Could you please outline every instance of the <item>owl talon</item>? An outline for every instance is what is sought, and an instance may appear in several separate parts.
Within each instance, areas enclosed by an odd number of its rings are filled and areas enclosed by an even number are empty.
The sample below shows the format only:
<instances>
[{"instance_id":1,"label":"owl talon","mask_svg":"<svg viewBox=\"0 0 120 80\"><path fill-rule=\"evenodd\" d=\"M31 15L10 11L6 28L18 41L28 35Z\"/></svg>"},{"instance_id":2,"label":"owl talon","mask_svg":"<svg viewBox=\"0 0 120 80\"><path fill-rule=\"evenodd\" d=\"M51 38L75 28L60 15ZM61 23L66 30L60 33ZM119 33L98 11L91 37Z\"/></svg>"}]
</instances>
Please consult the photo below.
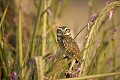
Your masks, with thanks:
<instances>
[{"instance_id":1,"label":"owl talon","mask_svg":"<svg viewBox=\"0 0 120 80\"><path fill-rule=\"evenodd\" d=\"M66 70L65 73L65 77L68 78L72 77L73 71L74 70Z\"/></svg>"}]
</instances>

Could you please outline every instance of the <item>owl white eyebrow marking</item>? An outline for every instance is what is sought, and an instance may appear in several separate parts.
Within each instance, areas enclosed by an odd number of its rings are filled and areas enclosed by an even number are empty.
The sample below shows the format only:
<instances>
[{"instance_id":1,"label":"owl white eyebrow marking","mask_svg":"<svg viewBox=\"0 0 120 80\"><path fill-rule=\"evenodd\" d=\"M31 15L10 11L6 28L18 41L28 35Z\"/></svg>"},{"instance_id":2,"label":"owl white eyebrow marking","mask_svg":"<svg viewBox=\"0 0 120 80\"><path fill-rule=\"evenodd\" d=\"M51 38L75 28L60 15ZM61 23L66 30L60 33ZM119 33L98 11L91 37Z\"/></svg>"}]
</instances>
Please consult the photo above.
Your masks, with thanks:
<instances>
[{"instance_id":1,"label":"owl white eyebrow marking","mask_svg":"<svg viewBox=\"0 0 120 80\"><path fill-rule=\"evenodd\" d=\"M66 31L68 29L69 31L69 28L66 27L64 30Z\"/></svg>"},{"instance_id":2,"label":"owl white eyebrow marking","mask_svg":"<svg viewBox=\"0 0 120 80\"><path fill-rule=\"evenodd\" d=\"M57 29L61 29L60 30L65 32L67 28L68 29L70 29L64 26L62 26Z\"/></svg>"},{"instance_id":3,"label":"owl white eyebrow marking","mask_svg":"<svg viewBox=\"0 0 120 80\"><path fill-rule=\"evenodd\" d=\"M59 27L58 29L62 31L62 28Z\"/></svg>"}]
</instances>

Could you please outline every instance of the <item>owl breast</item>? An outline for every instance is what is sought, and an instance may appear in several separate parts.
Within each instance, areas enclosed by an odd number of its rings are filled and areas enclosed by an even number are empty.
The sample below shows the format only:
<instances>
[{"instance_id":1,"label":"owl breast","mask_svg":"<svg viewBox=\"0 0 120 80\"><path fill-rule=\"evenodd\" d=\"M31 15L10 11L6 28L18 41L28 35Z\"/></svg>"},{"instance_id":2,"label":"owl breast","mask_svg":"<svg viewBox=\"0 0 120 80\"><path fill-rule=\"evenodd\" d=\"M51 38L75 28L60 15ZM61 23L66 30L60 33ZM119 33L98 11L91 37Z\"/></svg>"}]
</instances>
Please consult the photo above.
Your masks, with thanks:
<instances>
[{"instance_id":1,"label":"owl breast","mask_svg":"<svg viewBox=\"0 0 120 80\"><path fill-rule=\"evenodd\" d=\"M59 42L60 47L66 51L66 53L70 55L71 57L74 56L79 58L80 57L79 53L80 55L80 52L79 48L77 44L72 37L68 36L61 36L59 39L58 44Z\"/></svg>"}]
</instances>

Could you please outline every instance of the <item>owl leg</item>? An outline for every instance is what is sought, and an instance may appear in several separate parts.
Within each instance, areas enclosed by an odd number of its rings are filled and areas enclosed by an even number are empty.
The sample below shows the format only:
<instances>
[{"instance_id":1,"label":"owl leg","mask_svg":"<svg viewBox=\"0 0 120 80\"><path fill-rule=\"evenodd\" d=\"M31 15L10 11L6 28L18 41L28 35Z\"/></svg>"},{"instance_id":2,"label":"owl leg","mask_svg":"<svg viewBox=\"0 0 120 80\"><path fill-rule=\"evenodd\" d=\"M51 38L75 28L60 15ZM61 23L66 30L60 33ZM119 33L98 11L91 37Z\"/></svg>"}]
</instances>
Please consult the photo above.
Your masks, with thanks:
<instances>
[{"instance_id":1,"label":"owl leg","mask_svg":"<svg viewBox=\"0 0 120 80\"><path fill-rule=\"evenodd\" d=\"M74 64L76 61L77 60L73 60L70 64L69 62L69 70L66 70L65 73L66 78L68 78L72 77L72 73L74 72L73 69Z\"/></svg>"},{"instance_id":2,"label":"owl leg","mask_svg":"<svg viewBox=\"0 0 120 80\"><path fill-rule=\"evenodd\" d=\"M70 65L69 70L72 70L73 67L76 61L77 60L73 60Z\"/></svg>"}]
</instances>

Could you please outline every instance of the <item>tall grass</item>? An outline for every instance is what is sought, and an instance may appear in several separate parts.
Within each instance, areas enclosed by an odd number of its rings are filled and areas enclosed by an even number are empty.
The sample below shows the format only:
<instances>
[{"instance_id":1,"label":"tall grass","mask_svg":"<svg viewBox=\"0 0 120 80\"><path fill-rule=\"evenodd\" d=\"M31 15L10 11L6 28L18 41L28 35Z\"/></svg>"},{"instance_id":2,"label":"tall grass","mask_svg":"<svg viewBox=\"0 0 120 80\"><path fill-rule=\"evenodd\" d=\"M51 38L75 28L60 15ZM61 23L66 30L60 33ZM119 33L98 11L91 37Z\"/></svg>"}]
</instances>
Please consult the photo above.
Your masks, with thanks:
<instances>
[{"instance_id":1,"label":"tall grass","mask_svg":"<svg viewBox=\"0 0 120 80\"><path fill-rule=\"evenodd\" d=\"M81 80L85 79L106 80L110 79L113 80L119 80L120 76L119 59L119 55L120 55L118 51L119 46L119 41L117 37L119 37L119 29L120 24L118 19L119 19L118 11L117 11L120 6L120 1L114 1L105 5L99 12L96 12L95 8L97 9L96 5L97 1L98 0L90 0L90 1L93 5L90 6L89 14L89 18L93 13L96 13L96 15L89 19L88 22L84 28L74 27L79 29L79 31L75 33L74 40L78 40L76 39L79 38L80 33L86 28L88 28L84 34L87 34L83 37L85 37L85 43L83 43L83 46L80 54L83 54L81 63L79 67L78 67L75 63L73 69L74 69L68 79L64 76L66 76L65 72L69 69L68 64L76 58L74 57L69 60L63 59L62 53L60 51L58 45L56 41L56 30L59 24L59 20L62 16L62 12L63 13L66 6L71 5L69 1L45 0L36 0L36 2L40 4L35 4L37 10L34 25L30 30L32 31L31 35L24 35L24 29L27 29L29 26L25 28L23 28L24 21L23 23L23 21L25 14L24 10L25 6L23 1L19 0L18 3L19 3L17 8L18 12L15 12L17 17L18 22L14 22L16 27L10 27L13 23L9 21L9 17L5 15L9 15L9 11L8 9L12 5L6 5L7 7L6 6L4 10L2 6L0 6L0 19L1 17L0 26L0 79L11 80ZM16 28L16 37L14 38L18 41L13 41L16 45L17 46L12 46L8 37L6 36L10 36L11 30L15 30L14 28ZM27 36L31 38L26 41L27 42L23 42L24 38L24 36ZM6 2L2 2L1 4L5 5L4 3L8 3ZM97 39L98 40L99 40L98 44L96 44ZM109 21L109 25L107 24ZM13 9L16 8L15 6ZM71 3L74 4L76 3Z\"/></svg>"},{"instance_id":2,"label":"tall grass","mask_svg":"<svg viewBox=\"0 0 120 80\"><path fill-rule=\"evenodd\" d=\"M17 37L18 42L17 40L18 44L15 44L19 46L17 46L18 50L18 57L19 65L19 69L21 69L23 65L23 56L22 43L22 14L21 7L22 9L21 4L21 0L19 0L19 4L18 15L18 28L17 33L18 34ZM22 70L20 74L20 79L22 79L24 75L23 70Z\"/></svg>"}]
</instances>

